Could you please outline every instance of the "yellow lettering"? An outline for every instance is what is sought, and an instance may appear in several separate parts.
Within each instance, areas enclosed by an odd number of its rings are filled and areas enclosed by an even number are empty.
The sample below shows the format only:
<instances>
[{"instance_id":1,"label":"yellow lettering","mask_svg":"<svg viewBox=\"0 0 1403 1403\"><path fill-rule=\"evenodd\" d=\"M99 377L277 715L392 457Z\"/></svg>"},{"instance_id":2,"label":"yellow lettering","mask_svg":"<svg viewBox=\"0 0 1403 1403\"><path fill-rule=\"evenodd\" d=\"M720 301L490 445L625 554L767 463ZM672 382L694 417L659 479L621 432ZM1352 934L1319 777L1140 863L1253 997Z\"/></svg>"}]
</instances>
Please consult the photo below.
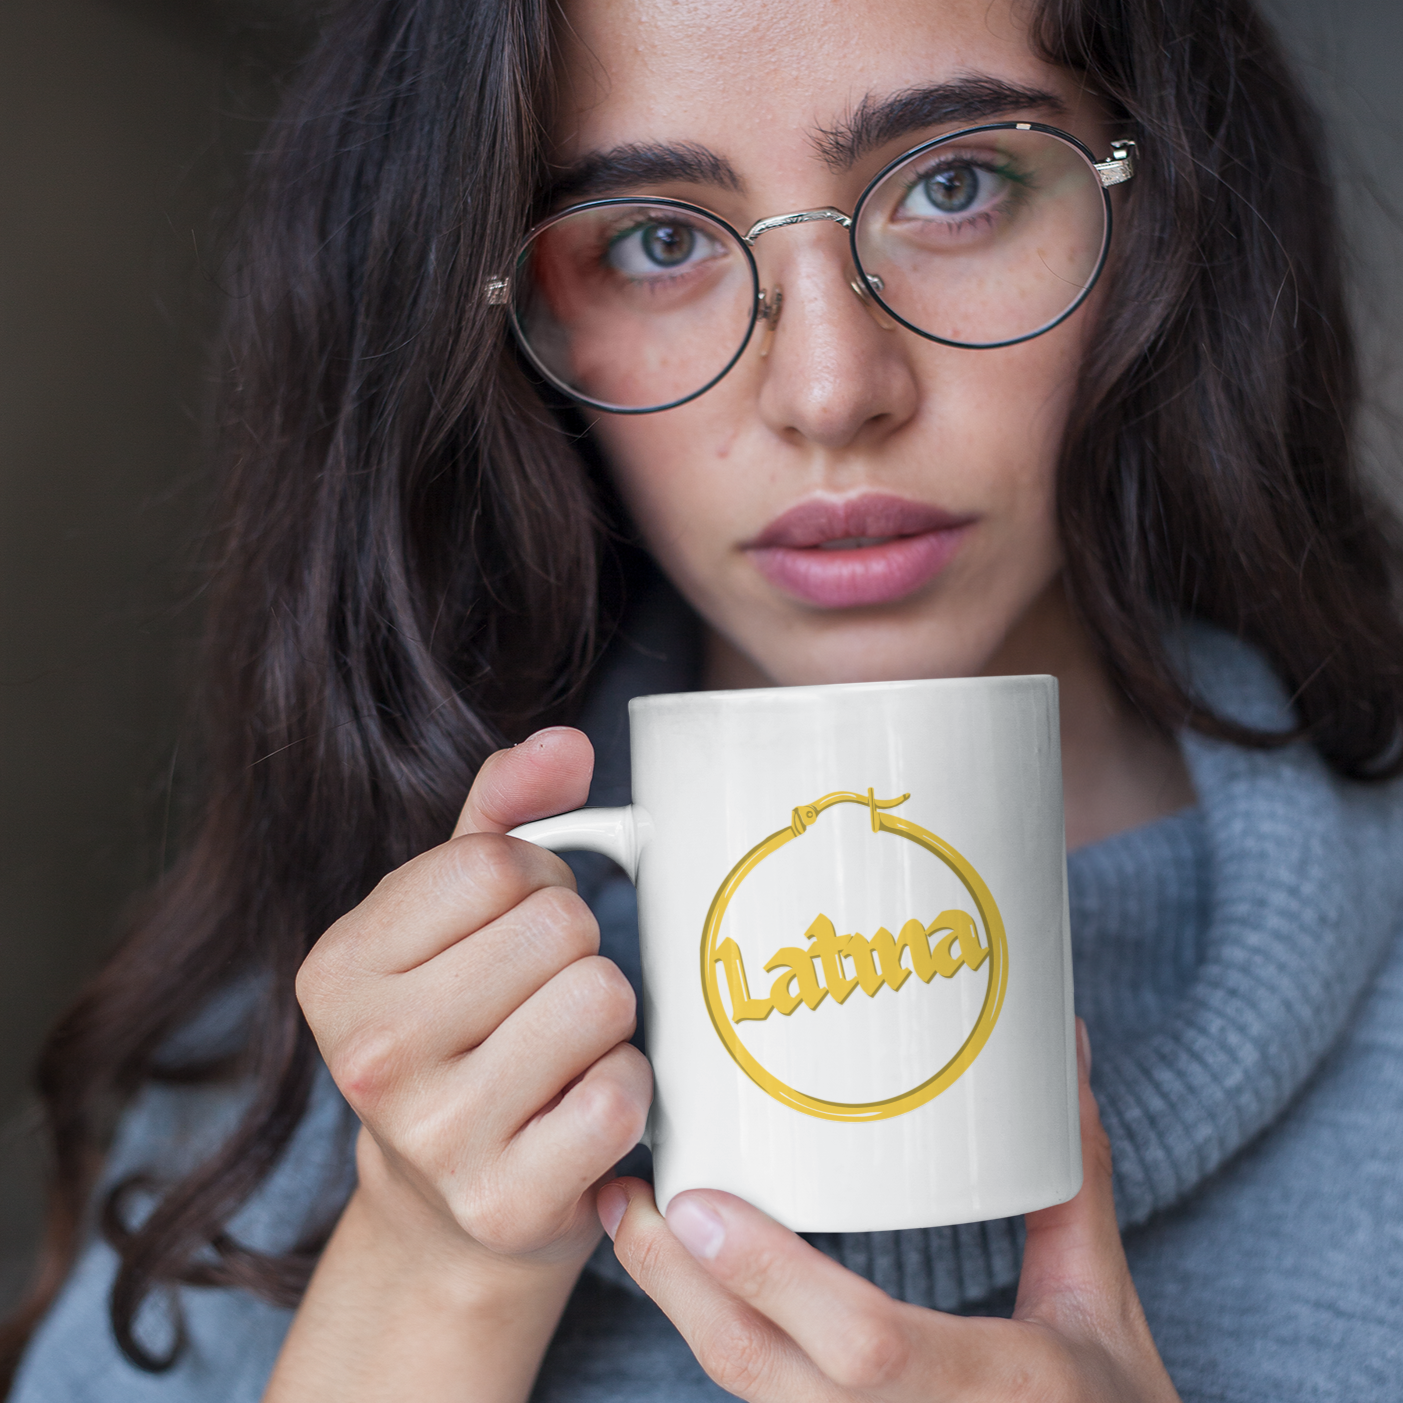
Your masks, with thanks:
<instances>
[{"instance_id":1,"label":"yellow lettering","mask_svg":"<svg viewBox=\"0 0 1403 1403\"><path fill-rule=\"evenodd\" d=\"M950 977L962 964L972 970L977 970L989 955L988 949L980 945L977 929L972 917L964 911L950 910L941 913L927 930L930 935L938 930L949 929L952 934L941 941L938 948L945 953L946 958L951 958L954 943L958 943L960 953L946 977Z\"/></svg>"},{"instance_id":2,"label":"yellow lettering","mask_svg":"<svg viewBox=\"0 0 1403 1403\"><path fill-rule=\"evenodd\" d=\"M944 939L936 941L931 945L932 962L937 973L944 978L952 978L964 962L963 953L955 954L954 947L958 941L958 932L952 931Z\"/></svg>"},{"instance_id":3,"label":"yellow lettering","mask_svg":"<svg viewBox=\"0 0 1403 1403\"><path fill-rule=\"evenodd\" d=\"M923 982L929 983L937 971L935 962L930 948L927 929L920 921L913 918L903 925L897 939L898 959L902 950L907 950L911 954L913 970Z\"/></svg>"},{"instance_id":4,"label":"yellow lettering","mask_svg":"<svg viewBox=\"0 0 1403 1403\"><path fill-rule=\"evenodd\" d=\"M770 997L774 1007L783 1015L790 1015L801 1001L810 1009L816 1009L829 992L819 983L810 954L795 947L785 947L777 951L765 967L766 971L784 970L773 983Z\"/></svg>"},{"instance_id":5,"label":"yellow lettering","mask_svg":"<svg viewBox=\"0 0 1403 1403\"><path fill-rule=\"evenodd\" d=\"M861 934L852 934L843 938L843 951L852 960L857 983L869 997L873 997L884 984L894 991L899 990L912 973L901 965L899 948L890 931L883 927L869 940Z\"/></svg>"},{"instance_id":6,"label":"yellow lettering","mask_svg":"<svg viewBox=\"0 0 1403 1403\"><path fill-rule=\"evenodd\" d=\"M978 970L989 956L989 949L981 944L974 917L963 911L946 909L928 926L913 918L903 924L898 937L882 926L870 939L859 933L838 936L831 919L820 913L804 933L810 943L806 950L793 946L780 948L764 966L766 972L778 972L767 999L750 996L742 955L734 939L728 938L716 947L716 962L723 966L731 1002L733 1022L762 1021L774 1010L788 1017L802 1003L813 1011L831 994L837 1004L843 1004L858 986L871 998L884 986L897 992L914 972L927 985L937 975L949 980L962 968ZM902 963L903 952L910 952L911 968ZM849 975L844 960L851 960L853 973ZM814 965L822 966L822 983Z\"/></svg>"},{"instance_id":7,"label":"yellow lettering","mask_svg":"<svg viewBox=\"0 0 1403 1403\"><path fill-rule=\"evenodd\" d=\"M773 1007L769 999L755 999L750 996L742 956L734 939L728 938L717 947L717 963L723 964L732 1008L732 1020L736 1023L749 1020L762 1021L768 1017Z\"/></svg>"},{"instance_id":8,"label":"yellow lettering","mask_svg":"<svg viewBox=\"0 0 1403 1403\"><path fill-rule=\"evenodd\" d=\"M846 976L842 962L842 955L848 952L848 945L853 937L838 937L830 919L820 914L805 933L811 943L806 954L821 961L827 990L838 1004L844 1003L861 979Z\"/></svg>"},{"instance_id":9,"label":"yellow lettering","mask_svg":"<svg viewBox=\"0 0 1403 1403\"><path fill-rule=\"evenodd\" d=\"M980 945L973 918L963 911L945 910L928 926L923 927L919 921L912 919L904 924L896 943L897 951L909 950L912 958L912 969L927 984L936 974L950 979L963 965L976 971L988 956L988 949ZM932 947L930 937L943 930L951 933ZM959 954L954 953L958 944Z\"/></svg>"}]
</instances>

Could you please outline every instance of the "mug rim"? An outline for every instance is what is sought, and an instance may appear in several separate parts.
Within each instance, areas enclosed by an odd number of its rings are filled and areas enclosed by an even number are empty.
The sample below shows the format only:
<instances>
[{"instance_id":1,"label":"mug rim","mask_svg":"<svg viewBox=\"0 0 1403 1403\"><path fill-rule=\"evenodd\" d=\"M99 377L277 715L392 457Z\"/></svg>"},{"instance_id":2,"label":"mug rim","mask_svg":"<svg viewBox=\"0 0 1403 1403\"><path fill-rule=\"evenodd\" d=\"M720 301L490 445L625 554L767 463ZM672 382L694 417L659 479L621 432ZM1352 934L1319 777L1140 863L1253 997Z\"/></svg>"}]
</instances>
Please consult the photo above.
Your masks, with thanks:
<instances>
[{"instance_id":1,"label":"mug rim","mask_svg":"<svg viewBox=\"0 0 1403 1403\"><path fill-rule=\"evenodd\" d=\"M875 693L897 694L916 691L953 692L968 690L1046 690L1049 682L1055 695L1058 679L1052 674L1002 674L993 676L916 679L729 689L698 689L693 691L647 694L631 698L628 704L629 714L670 710L688 707L723 706L760 706L791 702L796 704Z\"/></svg>"}]
</instances>

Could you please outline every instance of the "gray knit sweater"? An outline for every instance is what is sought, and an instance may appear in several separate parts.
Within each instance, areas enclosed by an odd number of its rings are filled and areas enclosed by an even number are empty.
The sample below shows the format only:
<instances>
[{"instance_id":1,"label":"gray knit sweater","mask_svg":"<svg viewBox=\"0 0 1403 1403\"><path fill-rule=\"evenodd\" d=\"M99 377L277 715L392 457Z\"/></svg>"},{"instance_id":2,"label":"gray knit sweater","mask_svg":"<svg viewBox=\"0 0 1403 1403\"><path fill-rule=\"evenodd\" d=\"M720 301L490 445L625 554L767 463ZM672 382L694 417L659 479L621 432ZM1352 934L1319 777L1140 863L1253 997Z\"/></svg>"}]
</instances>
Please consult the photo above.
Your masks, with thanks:
<instances>
[{"instance_id":1,"label":"gray knit sweater","mask_svg":"<svg viewBox=\"0 0 1403 1403\"><path fill-rule=\"evenodd\" d=\"M1095 1088L1115 1151L1117 1199L1132 1269L1157 1342L1185 1403L1380 1402L1403 1397L1403 947L1403 786L1368 787L1338 782L1307 747L1252 752L1186 735L1181 742L1200 800L1197 808L1074 853L1069 862L1077 1005L1092 1032ZM233 1291L182 1291L190 1347L168 1374L142 1375L117 1353L104 1315L114 1256L95 1241L33 1342L12 1398L18 1403L54 1400L241 1400L258 1399L290 1316ZM582 1278L542 1368L536 1403L676 1403L724 1397L705 1377L670 1324L619 1269L605 1242ZM1016 1220L924 1231L814 1236L816 1245L897 1296L949 1311L1008 1311L1022 1244ZM677 647L676 616L638 619L598 684L584 721L600 756L591 802L627 802L626 702L629 696L691 685L691 650ZM235 1224L236 1235L265 1248L290 1241L312 1204L345 1190L349 1168L347 1110L326 1079L288 1157ZM236 1104L229 1092L150 1091L126 1119L110 1172L193 1159L228 1125ZM1251 652L1219 634L1195 630L1185 640L1185 663L1202 693L1220 709L1254 725L1283 726L1288 712L1279 686ZM637 980L636 914L630 885L604 861L581 855L575 870L601 924L605 951ZM144 1326L156 1344L169 1326L156 1308Z\"/></svg>"}]
</instances>

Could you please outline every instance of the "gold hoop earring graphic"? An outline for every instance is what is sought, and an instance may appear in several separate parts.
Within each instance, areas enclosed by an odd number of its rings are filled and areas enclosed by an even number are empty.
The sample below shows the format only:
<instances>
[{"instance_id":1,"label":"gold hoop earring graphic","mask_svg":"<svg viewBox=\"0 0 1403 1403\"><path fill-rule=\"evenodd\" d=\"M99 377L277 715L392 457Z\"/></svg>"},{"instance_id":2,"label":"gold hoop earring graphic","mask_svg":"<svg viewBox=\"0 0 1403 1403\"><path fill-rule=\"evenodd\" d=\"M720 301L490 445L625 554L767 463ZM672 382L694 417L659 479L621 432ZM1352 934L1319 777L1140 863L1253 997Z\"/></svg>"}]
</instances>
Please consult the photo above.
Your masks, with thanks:
<instances>
[{"instance_id":1,"label":"gold hoop earring graphic","mask_svg":"<svg viewBox=\"0 0 1403 1403\"><path fill-rule=\"evenodd\" d=\"M817 1118L847 1122L865 1122L895 1117L929 1102L951 1086L971 1066L987 1042L998 1019L1005 998L1008 975L1007 939L999 909L988 887L969 861L946 841L917 824L887 812L910 799L909 793L890 800L877 800L871 788L865 793L835 792L793 810L790 824L761 841L736 863L715 893L705 920L701 943L701 978L709 1018L730 1056L754 1083L782 1104ZM735 1023L749 1019L764 1020L772 1009L770 1001L750 1000L743 994L744 975L733 981L731 969L726 970L734 1007L729 1016L723 1003L716 969L735 959L735 941L720 939L721 927L730 903L745 880L763 860L806 832L826 808L845 803L859 804L869 809L873 835L889 834L912 842L939 860L954 874L970 897L989 944L976 947L974 968L988 960L986 994L972 1029L954 1055L931 1076L898 1095L867 1102L841 1102L806 1093L781 1081L764 1067L739 1037ZM958 931L959 941L963 953L966 937ZM965 913L945 912L942 917L959 917ZM951 974L959 960L940 973ZM929 983L929 971L920 975ZM743 997L748 1011L740 1010ZM847 993L834 997L840 1003ZM822 993L810 1005L816 1007Z\"/></svg>"}]
</instances>

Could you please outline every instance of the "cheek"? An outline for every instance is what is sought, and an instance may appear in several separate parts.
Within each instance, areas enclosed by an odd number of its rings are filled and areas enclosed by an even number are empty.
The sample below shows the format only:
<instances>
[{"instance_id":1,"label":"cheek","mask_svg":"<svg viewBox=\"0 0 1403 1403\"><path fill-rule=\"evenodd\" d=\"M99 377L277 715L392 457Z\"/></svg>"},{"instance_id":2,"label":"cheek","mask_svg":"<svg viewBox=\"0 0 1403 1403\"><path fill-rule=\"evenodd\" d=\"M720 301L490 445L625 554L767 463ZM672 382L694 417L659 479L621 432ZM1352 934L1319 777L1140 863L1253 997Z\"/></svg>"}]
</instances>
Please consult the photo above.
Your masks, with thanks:
<instances>
[{"instance_id":1,"label":"cheek","mask_svg":"<svg viewBox=\"0 0 1403 1403\"><path fill-rule=\"evenodd\" d=\"M755 487L756 466L740 448L742 408L728 404L724 383L696 402L655 415L598 417L591 431L602 452L620 496L649 547L658 553L665 548L703 551L709 541L716 550L747 532L746 479Z\"/></svg>"},{"instance_id":2,"label":"cheek","mask_svg":"<svg viewBox=\"0 0 1403 1403\"><path fill-rule=\"evenodd\" d=\"M815 491L847 495L867 488L888 491L979 518L980 528L939 583L891 610L890 625L899 629L922 628L956 614L995 637L1040 594L1061 566L1056 507L1056 478L1066 420L1086 342L1094 332L1096 306L1090 303L1060 328L1019 346L984 352L951 348L908 336L902 352L919 389L915 411L903 423L874 424L848 448L831 453L765 419L759 405L764 363L744 364L708 393L687 405L655 415L597 417L592 428L625 505L649 550L692 602L719 630L762 652L768 645L749 635L755 631L843 629L842 619L814 616L765 585L737 548L781 512Z\"/></svg>"},{"instance_id":3,"label":"cheek","mask_svg":"<svg viewBox=\"0 0 1403 1403\"><path fill-rule=\"evenodd\" d=\"M929 345L918 352L916 369L921 391L919 412L909 427L909 450L923 465L923 474L937 492L954 492L957 499L947 505L1025 518L1034 508L1050 516L1067 420L1075 392L1088 328L1094 324L1089 316L1084 322L1076 318L1035 340L999 350L965 350Z\"/></svg>"}]
</instances>

